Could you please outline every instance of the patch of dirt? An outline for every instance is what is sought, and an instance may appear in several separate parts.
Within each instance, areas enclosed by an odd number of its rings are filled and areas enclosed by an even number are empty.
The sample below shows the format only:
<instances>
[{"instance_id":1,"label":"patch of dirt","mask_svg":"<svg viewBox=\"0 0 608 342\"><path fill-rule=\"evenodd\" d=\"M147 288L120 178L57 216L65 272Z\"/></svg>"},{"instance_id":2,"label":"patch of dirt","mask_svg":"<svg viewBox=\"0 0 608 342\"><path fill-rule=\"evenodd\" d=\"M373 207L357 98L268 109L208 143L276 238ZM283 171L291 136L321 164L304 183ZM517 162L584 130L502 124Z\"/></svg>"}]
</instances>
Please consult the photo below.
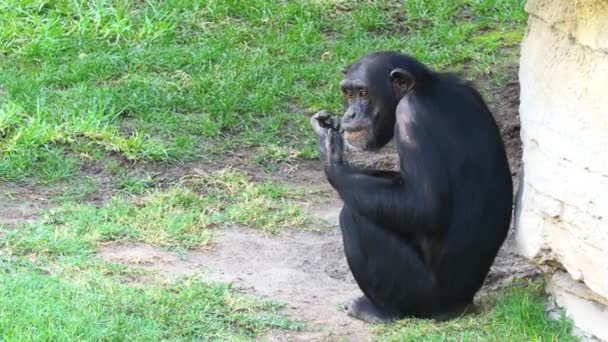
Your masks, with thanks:
<instances>
[{"instance_id":1,"label":"patch of dirt","mask_svg":"<svg viewBox=\"0 0 608 342\"><path fill-rule=\"evenodd\" d=\"M296 163L279 163L268 169L262 165L253 161L253 156L257 151L254 149L241 149L226 155L220 159L211 161L186 163L176 166L160 166L160 169L154 173L158 174L162 174L166 180L175 180L194 173L198 170L211 171L215 171L229 167L237 169L245 172L254 180L259 181L263 181L270 177L274 180L298 186L320 185L324 186L326 184L322 167L317 160L301 160Z\"/></svg>"},{"instance_id":2,"label":"patch of dirt","mask_svg":"<svg viewBox=\"0 0 608 342\"><path fill-rule=\"evenodd\" d=\"M353 165L366 168L399 171L399 158L394 140L392 140L385 146L377 151L359 151L345 150L345 156L346 160Z\"/></svg>"},{"instance_id":3,"label":"patch of dirt","mask_svg":"<svg viewBox=\"0 0 608 342\"><path fill-rule=\"evenodd\" d=\"M233 229L217 231L212 249L191 251L182 256L143 244L110 244L103 247L99 255L105 260L137 266L150 271L154 271L171 278L202 272L212 281L232 283L236 291L287 303L286 312L293 318L309 322L309 327L302 331L272 331L262 337L266 340L277 341L333 341L343 339L350 341L368 341L370 336L370 326L347 316L340 308L343 303L360 293L346 264L343 252L341 236L335 228L327 232L320 233L291 230L280 236L269 236L251 229ZM326 211L326 217L332 216ZM334 209L333 216L338 212ZM334 216L331 221L338 219Z\"/></svg>"},{"instance_id":4,"label":"patch of dirt","mask_svg":"<svg viewBox=\"0 0 608 342\"><path fill-rule=\"evenodd\" d=\"M538 268L527 261L517 253L513 232L512 230L504 243L498 254L490 271L480 292L485 293L498 291L504 288L515 279L535 279L541 277L542 273Z\"/></svg>"},{"instance_id":5,"label":"patch of dirt","mask_svg":"<svg viewBox=\"0 0 608 342\"><path fill-rule=\"evenodd\" d=\"M501 86L492 85L484 93L490 95L486 97L489 106L497 122L507 153L514 183L514 192L518 187L518 175L520 171L522 156L522 150L520 136L520 122L519 111L520 91L516 68L512 68L507 73L509 76L505 84Z\"/></svg>"},{"instance_id":6,"label":"patch of dirt","mask_svg":"<svg viewBox=\"0 0 608 342\"><path fill-rule=\"evenodd\" d=\"M113 197L118 191L115 182L116 176L110 172L101 163L90 161L84 161L79 171L95 183L95 191L86 198L86 200L93 204L100 206L101 205ZM109 158L115 159L118 157L114 156Z\"/></svg>"},{"instance_id":7,"label":"patch of dirt","mask_svg":"<svg viewBox=\"0 0 608 342\"><path fill-rule=\"evenodd\" d=\"M0 183L0 224L4 221L8 224L18 223L22 217L33 220L38 209L50 207L59 196L76 197L79 201L101 206L116 195L122 192L119 183L121 175L111 171L106 165L110 162L118 165L118 169L126 171L130 177L139 178L151 177L155 188L164 189L176 184L183 177L204 172L212 172L230 168L245 172L252 180L261 182L270 179L282 183L303 187L325 196L331 189L324 176L321 164L316 160L299 160L295 163L278 163L270 168L258 163L252 162L256 149L248 148L228 153L221 158L172 163L132 162L117 154L110 154L104 162L83 159L79 174L73 179L59 182L50 186L34 182L18 183ZM79 191L86 183L91 183L91 193Z\"/></svg>"},{"instance_id":8,"label":"patch of dirt","mask_svg":"<svg viewBox=\"0 0 608 342\"><path fill-rule=\"evenodd\" d=\"M0 186L0 226L5 226L13 228L26 223L31 222L37 219L41 210L49 207L52 196L52 192L49 188L41 186L31 186L25 184L20 186L8 183L2 183Z\"/></svg>"},{"instance_id":9,"label":"patch of dirt","mask_svg":"<svg viewBox=\"0 0 608 342\"><path fill-rule=\"evenodd\" d=\"M182 276L190 275L199 271L203 265L196 262L196 254L200 252L194 251L185 256L181 256L177 253L169 252L161 248L148 245L141 243L132 243L118 244L110 243L102 246L99 255L102 259L125 264L136 266L147 271L157 272L168 278L173 279Z\"/></svg>"}]
</instances>

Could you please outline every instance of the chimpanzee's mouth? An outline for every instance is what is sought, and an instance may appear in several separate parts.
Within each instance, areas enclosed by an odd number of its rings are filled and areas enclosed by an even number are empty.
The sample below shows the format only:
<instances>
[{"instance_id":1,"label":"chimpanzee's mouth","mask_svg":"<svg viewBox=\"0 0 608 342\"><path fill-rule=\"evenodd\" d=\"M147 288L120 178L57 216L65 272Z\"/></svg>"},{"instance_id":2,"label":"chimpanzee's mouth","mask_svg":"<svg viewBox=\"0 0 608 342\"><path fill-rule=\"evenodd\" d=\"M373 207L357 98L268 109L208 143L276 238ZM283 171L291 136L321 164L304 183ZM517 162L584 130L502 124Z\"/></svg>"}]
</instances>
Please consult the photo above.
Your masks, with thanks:
<instances>
[{"instance_id":1,"label":"chimpanzee's mouth","mask_svg":"<svg viewBox=\"0 0 608 342\"><path fill-rule=\"evenodd\" d=\"M343 133L347 134L345 133L351 134L364 131L368 130L365 128L357 128L355 129L345 129L344 128Z\"/></svg>"},{"instance_id":2,"label":"chimpanzee's mouth","mask_svg":"<svg viewBox=\"0 0 608 342\"><path fill-rule=\"evenodd\" d=\"M343 124L340 128L340 132L344 134L351 134L361 132L368 131L370 127L366 125L352 125L346 126L346 128Z\"/></svg>"},{"instance_id":3,"label":"chimpanzee's mouth","mask_svg":"<svg viewBox=\"0 0 608 342\"><path fill-rule=\"evenodd\" d=\"M345 130L343 134L344 138L350 143L356 145L363 144L367 139L368 134L369 134L368 130L364 128L359 128L361 129L351 130Z\"/></svg>"}]
</instances>

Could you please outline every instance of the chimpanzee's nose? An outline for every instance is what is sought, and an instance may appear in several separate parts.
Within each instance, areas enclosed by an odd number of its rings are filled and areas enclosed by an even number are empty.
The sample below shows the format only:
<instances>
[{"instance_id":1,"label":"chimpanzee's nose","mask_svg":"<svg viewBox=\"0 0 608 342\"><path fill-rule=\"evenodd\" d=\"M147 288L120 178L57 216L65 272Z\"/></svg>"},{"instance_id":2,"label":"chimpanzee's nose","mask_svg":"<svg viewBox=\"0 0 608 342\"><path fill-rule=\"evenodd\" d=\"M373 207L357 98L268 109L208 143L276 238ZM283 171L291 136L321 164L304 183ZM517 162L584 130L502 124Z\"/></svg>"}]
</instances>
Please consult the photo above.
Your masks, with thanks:
<instances>
[{"instance_id":1,"label":"chimpanzee's nose","mask_svg":"<svg viewBox=\"0 0 608 342\"><path fill-rule=\"evenodd\" d=\"M346 118L350 119L354 119L358 116L358 112L359 112L356 108L352 108L354 107L352 106L348 108L346 114Z\"/></svg>"}]
</instances>

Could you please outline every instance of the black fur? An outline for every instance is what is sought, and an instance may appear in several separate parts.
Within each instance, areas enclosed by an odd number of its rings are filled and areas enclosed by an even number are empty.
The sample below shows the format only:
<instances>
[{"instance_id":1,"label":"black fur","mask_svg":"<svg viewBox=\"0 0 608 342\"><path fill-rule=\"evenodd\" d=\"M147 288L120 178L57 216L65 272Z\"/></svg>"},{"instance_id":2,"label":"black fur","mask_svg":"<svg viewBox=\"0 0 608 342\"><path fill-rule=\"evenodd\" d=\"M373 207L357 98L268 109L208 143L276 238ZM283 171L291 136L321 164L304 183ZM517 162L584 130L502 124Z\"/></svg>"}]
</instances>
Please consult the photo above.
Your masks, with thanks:
<instances>
[{"instance_id":1,"label":"black fur","mask_svg":"<svg viewBox=\"0 0 608 342\"><path fill-rule=\"evenodd\" d=\"M370 149L383 146L394 137L399 150L400 172L356 169L343 162L341 140L336 128L315 124L328 180L344 201L344 208L339 216L347 261L358 284L367 299L353 302L366 304L349 310L349 314L368 321L384 321L387 317L396 318L408 316L445 319L464 312L481 286L509 229L512 206L512 182L504 146L494 119L479 93L471 86L452 75L435 73L411 57L392 52L382 52L368 55L346 69L346 79L364 83L369 93L368 108L360 115L363 120L373 119L373 134ZM399 71L390 73L400 68L407 77L400 77Z\"/></svg>"}]
</instances>

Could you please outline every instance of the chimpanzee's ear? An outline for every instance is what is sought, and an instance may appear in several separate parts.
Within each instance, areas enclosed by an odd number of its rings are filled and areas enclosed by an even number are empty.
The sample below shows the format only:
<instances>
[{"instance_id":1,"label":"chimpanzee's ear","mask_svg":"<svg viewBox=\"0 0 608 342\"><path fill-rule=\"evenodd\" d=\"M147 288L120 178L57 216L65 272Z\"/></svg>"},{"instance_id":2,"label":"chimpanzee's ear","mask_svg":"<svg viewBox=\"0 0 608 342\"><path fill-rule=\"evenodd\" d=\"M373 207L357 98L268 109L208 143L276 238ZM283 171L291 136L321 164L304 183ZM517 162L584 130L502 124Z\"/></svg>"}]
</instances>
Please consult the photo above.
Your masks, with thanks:
<instances>
[{"instance_id":1,"label":"chimpanzee's ear","mask_svg":"<svg viewBox=\"0 0 608 342\"><path fill-rule=\"evenodd\" d=\"M391 81L396 90L402 95L404 95L408 93L414 88L415 84L415 79L413 75L407 71L401 68L397 68L392 70L390 74Z\"/></svg>"}]
</instances>

